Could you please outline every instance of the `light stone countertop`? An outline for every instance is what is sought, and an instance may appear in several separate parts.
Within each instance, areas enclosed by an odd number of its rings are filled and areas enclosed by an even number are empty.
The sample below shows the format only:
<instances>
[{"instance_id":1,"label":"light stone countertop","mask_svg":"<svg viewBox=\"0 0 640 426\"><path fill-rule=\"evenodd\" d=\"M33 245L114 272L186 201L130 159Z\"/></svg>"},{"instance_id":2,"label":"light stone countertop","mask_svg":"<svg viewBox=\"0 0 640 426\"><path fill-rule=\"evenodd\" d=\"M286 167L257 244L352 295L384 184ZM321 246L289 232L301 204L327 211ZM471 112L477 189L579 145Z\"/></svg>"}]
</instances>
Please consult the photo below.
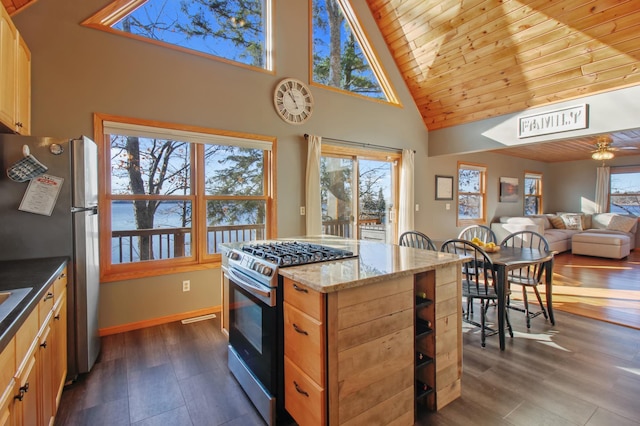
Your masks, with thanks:
<instances>
[{"instance_id":1,"label":"light stone countertop","mask_svg":"<svg viewBox=\"0 0 640 426\"><path fill-rule=\"evenodd\" d=\"M297 266L281 267L277 270L281 276L294 280L322 293L329 293L360 286L376 283L385 280L464 263L468 259L452 254L363 240L354 240L324 235L277 239L281 241L304 241L349 250L359 255L357 257L340 260L314 263ZM236 248L243 244L226 244L231 248Z\"/></svg>"}]
</instances>

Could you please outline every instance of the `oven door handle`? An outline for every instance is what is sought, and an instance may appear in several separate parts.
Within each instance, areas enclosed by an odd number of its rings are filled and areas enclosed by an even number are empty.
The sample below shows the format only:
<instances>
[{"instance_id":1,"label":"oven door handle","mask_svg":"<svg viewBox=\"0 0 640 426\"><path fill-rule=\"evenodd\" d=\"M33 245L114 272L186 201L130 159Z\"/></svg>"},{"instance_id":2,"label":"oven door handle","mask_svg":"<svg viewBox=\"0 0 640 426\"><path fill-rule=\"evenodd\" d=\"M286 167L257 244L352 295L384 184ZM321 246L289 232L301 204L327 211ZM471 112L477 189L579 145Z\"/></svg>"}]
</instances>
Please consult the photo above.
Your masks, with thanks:
<instances>
[{"instance_id":1,"label":"oven door handle","mask_svg":"<svg viewBox=\"0 0 640 426\"><path fill-rule=\"evenodd\" d=\"M225 272L228 276L234 283L243 288L250 293L257 294L266 298L271 298L271 291L267 291L254 285L243 279L240 275L236 273L231 269L230 269Z\"/></svg>"}]
</instances>

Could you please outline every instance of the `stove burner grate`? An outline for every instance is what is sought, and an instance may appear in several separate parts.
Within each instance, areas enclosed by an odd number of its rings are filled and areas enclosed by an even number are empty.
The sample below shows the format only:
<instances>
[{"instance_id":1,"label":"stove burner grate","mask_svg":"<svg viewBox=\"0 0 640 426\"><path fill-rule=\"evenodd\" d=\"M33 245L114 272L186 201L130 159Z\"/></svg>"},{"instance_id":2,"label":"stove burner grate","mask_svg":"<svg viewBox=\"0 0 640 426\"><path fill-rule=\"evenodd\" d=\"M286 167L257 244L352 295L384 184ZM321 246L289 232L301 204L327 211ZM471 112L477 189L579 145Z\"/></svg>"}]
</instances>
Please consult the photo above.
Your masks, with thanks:
<instances>
[{"instance_id":1,"label":"stove burner grate","mask_svg":"<svg viewBox=\"0 0 640 426\"><path fill-rule=\"evenodd\" d=\"M305 264L354 257L353 252L346 250L314 244L294 241L295 242L274 242L270 243L246 245L242 247L243 251L256 257L261 258L274 263L281 267Z\"/></svg>"}]
</instances>

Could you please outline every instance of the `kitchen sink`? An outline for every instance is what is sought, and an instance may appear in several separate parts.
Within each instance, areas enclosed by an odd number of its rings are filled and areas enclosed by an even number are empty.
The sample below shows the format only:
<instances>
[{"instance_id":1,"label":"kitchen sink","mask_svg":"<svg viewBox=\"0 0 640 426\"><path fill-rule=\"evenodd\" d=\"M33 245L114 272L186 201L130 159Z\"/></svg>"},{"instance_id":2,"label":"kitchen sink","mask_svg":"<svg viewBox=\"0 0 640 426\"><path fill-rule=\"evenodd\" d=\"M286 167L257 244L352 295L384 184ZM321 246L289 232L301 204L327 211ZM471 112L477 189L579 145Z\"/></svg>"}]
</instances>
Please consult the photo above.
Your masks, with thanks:
<instances>
[{"instance_id":1,"label":"kitchen sink","mask_svg":"<svg viewBox=\"0 0 640 426\"><path fill-rule=\"evenodd\" d=\"M2 322L6 317L10 315L13 311L27 295L31 292L32 288L30 286L25 288L21 288L5 290L0 291L0 322Z\"/></svg>"}]
</instances>

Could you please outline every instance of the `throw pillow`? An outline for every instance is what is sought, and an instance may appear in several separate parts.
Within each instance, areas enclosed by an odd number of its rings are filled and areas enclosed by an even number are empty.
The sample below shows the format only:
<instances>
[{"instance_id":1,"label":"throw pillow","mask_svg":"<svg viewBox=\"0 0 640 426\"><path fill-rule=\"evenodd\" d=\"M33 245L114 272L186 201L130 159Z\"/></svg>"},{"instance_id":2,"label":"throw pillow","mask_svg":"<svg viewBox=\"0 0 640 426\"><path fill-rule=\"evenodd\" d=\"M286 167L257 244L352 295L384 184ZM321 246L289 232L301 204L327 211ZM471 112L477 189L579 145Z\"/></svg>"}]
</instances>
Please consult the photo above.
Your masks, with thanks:
<instances>
[{"instance_id":1,"label":"throw pillow","mask_svg":"<svg viewBox=\"0 0 640 426\"><path fill-rule=\"evenodd\" d=\"M566 214L562 216L562 218L566 227L566 229L575 230L583 230L582 221L582 216L578 214Z\"/></svg>"},{"instance_id":2,"label":"throw pillow","mask_svg":"<svg viewBox=\"0 0 640 426\"><path fill-rule=\"evenodd\" d=\"M551 216L550 215L549 220L554 228L559 229L566 229L566 227L562 217L558 216Z\"/></svg>"},{"instance_id":3,"label":"throw pillow","mask_svg":"<svg viewBox=\"0 0 640 426\"><path fill-rule=\"evenodd\" d=\"M626 233L630 232L633 227L637 222L637 218L633 217L618 215L613 215L606 229L611 230L626 232Z\"/></svg>"}]
</instances>

